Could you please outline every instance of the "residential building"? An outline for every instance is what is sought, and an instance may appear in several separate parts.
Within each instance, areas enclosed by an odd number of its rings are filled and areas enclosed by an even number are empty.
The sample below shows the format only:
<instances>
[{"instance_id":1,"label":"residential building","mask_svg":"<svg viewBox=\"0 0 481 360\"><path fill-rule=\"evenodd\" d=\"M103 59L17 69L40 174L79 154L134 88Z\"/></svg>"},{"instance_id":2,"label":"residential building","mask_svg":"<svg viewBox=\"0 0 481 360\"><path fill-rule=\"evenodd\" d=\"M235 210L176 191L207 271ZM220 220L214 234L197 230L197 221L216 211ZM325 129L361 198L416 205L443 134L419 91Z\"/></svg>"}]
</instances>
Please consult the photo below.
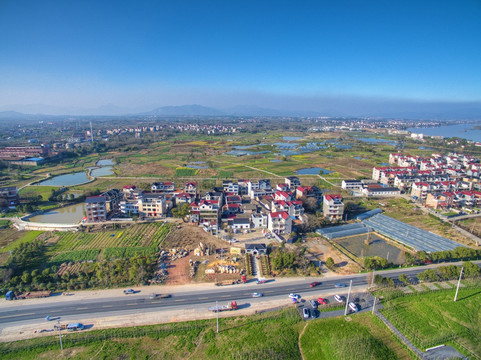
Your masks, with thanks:
<instances>
[{"instance_id":1,"label":"residential building","mask_svg":"<svg viewBox=\"0 0 481 360\"><path fill-rule=\"evenodd\" d=\"M344 206L341 195L335 194L324 195L323 208L323 212L324 216L330 220L342 220L343 215L344 211Z\"/></svg>"},{"instance_id":2,"label":"residential building","mask_svg":"<svg viewBox=\"0 0 481 360\"><path fill-rule=\"evenodd\" d=\"M9 186L7 187L1 187L0 190L0 208L3 207L15 206L19 204L18 190L16 186Z\"/></svg>"},{"instance_id":3,"label":"residential building","mask_svg":"<svg viewBox=\"0 0 481 360\"><path fill-rule=\"evenodd\" d=\"M99 222L106 221L107 217L106 200L106 196L92 196L86 198L84 203L85 205L86 216L88 222Z\"/></svg>"},{"instance_id":4,"label":"residential building","mask_svg":"<svg viewBox=\"0 0 481 360\"><path fill-rule=\"evenodd\" d=\"M266 214L260 213L252 213L251 216L251 221L253 228L266 228L268 225L268 217Z\"/></svg>"},{"instance_id":5,"label":"residential building","mask_svg":"<svg viewBox=\"0 0 481 360\"><path fill-rule=\"evenodd\" d=\"M268 214L268 229L272 232L278 234L284 234L289 235L292 231L292 219L287 212L283 211L284 212L273 212Z\"/></svg>"}]
</instances>

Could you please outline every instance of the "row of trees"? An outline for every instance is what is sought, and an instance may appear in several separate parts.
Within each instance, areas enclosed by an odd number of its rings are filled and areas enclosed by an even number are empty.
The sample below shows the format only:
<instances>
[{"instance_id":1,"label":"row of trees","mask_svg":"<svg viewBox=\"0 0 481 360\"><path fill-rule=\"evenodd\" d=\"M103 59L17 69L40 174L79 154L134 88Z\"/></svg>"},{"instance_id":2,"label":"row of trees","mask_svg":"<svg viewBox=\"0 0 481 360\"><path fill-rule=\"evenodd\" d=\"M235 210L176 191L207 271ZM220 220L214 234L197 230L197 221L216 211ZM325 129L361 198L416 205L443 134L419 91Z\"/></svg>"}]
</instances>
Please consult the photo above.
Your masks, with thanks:
<instances>
[{"instance_id":1,"label":"row of trees","mask_svg":"<svg viewBox=\"0 0 481 360\"><path fill-rule=\"evenodd\" d=\"M461 246L451 250L434 252L430 253L426 253L425 251L419 251L414 255L406 252L406 265L418 265L422 264L435 262L460 261L476 260L481 259L481 250L477 250L470 248Z\"/></svg>"}]
</instances>

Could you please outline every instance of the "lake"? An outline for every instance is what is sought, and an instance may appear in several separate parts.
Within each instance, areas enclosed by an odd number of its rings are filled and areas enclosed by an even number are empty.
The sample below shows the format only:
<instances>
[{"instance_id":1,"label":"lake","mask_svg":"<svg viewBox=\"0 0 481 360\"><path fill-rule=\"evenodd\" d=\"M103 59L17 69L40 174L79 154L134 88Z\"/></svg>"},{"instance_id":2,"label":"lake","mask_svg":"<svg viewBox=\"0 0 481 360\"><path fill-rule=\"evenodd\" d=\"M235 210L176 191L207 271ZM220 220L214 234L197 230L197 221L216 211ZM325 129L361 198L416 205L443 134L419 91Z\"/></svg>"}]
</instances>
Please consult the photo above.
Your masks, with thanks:
<instances>
[{"instance_id":1,"label":"lake","mask_svg":"<svg viewBox=\"0 0 481 360\"><path fill-rule=\"evenodd\" d=\"M73 186L88 183L90 180L85 172L78 172L76 173L56 176L50 179L41 182L36 185L49 186Z\"/></svg>"},{"instance_id":2,"label":"lake","mask_svg":"<svg viewBox=\"0 0 481 360\"><path fill-rule=\"evenodd\" d=\"M79 203L81 204L77 204L61 208L48 211L40 215L37 215L28 219L29 222L49 223L64 224L77 224L83 219L84 215L84 203Z\"/></svg>"},{"instance_id":3,"label":"lake","mask_svg":"<svg viewBox=\"0 0 481 360\"><path fill-rule=\"evenodd\" d=\"M425 135L434 136L442 136L446 138L451 137L458 137L478 142L481 142L481 130L476 130L472 128L476 125L481 125L481 124L460 124L441 126L437 127L421 128L409 128L405 130L415 133L421 133Z\"/></svg>"},{"instance_id":4,"label":"lake","mask_svg":"<svg viewBox=\"0 0 481 360\"><path fill-rule=\"evenodd\" d=\"M320 173L324 174L328 174L333 172L331 171L323 168L317 167L311 167L313 168L308 168L300 169L296 171L296 174L301 175L319 175Z\"/></svg>"},{"instance_id":5,"label":"lake","mask_svg":"<svg viewBox=\"0 0 481 360\"><path fill-rule=\"evenodd\" d=\"M289 136L285 136L284 135L283 140L288 141L295 141L301 139L303 139L303 137L297 137Z\"/></svg>"},{"instance_id":6,"label":"lake","mask_svg":"<svg viewBox=\"0 0 481 360\"><path fill-rule=\"evenodd\" d=\"M112 166L102 166L104 167L97 168L93 168L91 172L91 176L96 177L109 176L114 174Z\"/></svg>"},{"instance_id":7,"label":"lake","mask_svg":"<svg viewBox=\"0 0 481 360\"><path fill-rule=\"evenodd\" d=\"M113 166L114 164L114 162L113 161L108 159L103 159L105 160L99 160L96 165L100 167L103 166Z\"/></svg>"}]
</instances>

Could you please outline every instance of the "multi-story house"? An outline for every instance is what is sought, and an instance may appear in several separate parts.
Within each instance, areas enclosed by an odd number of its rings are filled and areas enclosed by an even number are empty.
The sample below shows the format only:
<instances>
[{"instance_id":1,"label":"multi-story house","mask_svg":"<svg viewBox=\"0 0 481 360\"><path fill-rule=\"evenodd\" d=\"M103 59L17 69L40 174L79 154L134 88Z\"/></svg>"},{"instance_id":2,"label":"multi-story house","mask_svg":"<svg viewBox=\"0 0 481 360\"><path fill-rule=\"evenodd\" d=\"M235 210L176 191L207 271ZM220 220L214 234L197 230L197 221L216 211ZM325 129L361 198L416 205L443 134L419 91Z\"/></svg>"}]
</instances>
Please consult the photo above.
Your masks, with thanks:
<instances>
[{"instance_id":1,"label":"multi-story house","mask_svg":"<svg viewBox=\"0 0 481 360\"><path fill-rule=\"evenodd\" d=\"M251 216L251 221L253 228L266 228L268 224L268 217L266 214L260 213L252 213Z\"/></svg>"},{"instance_id":2,"label":"multi-story house","mask_svg":"<svg viewBox=\"0 0 481 360\"><path fill-rule=\"evenodd\" d=\"M166 192L164 193L174 192L175 190L175 183L173 182L156 182L151 185L151 191L155 193L158 192Z\"/></svg>"},{"instance_id":3,"label":"multi-story house","mask_svg":"<svg viewBox=\"0 0 481 360\"><path fill-rule=\"evenodd\" d=\"M223 180L223 191L230 194L237 195L240 193L238 183L234 183L233 181L229 180Z\"/></svg>"},{"instance_id":4,"label":"multi-story house","mask_svg":"<svg viewBox=\"0 0 481 360\"><path fill-rule=\"evenodd\" d=\"M106 221L107 217L106 200L105 196L92 196L86 198L84 203L85 205L86 216L88 222L99 222Z\"/></svg>"},{"instance_id":5,"label":"multi-story house","mask_svg":"<svg viewBox=\"0 0 481 360\"><path fill-rule=\"evenodd\" d=\"M194 197L197 196L197 183L195 182L187 182L185 185L184 192L188 194L194 195Z\"/></svg>"},{"instance_id":6,"label":"multi-story house","mask_svg":"<svg viewBox=\"0 0 481 360\"><path fill-rule=\"evenodd\" d=\"M272 232L278 234L284 234L289 235L292 231L292 219L287 212L273 212L268 214L268 229Z\"/></svg>"},{"instance_id":7,"label":"multi-story house","mask_svg":"<svg viewBox=\"0 0 481 360\"><path fill-rule=\"evenodd\" d=\"M323 212L324 216L330 220L341 220L343 216L344 210L344 206L341 195L335 194L324 195L323 208Z\"/></svg>"},{"instance_id":8,"label":"multi-story house","mask_svg":"<svg viewBox=\"0 0 481 360\"><path fill-rule=\"evenodd\" d=\"M289 187L291 191L293 191L299 186L301 186L301 183L298 177L294 176L289 176L285 178L285 182Z\"/></svg>"},{"instance_id":9,"label":"multi-story house","mask_svg":"<svg viewBox=\"0 0 481 360\"><path fill-rule=\"evenodd\" d=\"M116 189L112 189L100 194L105 197L106 209L107 213L118 210L119 208L119 203L123 200L124 194L120 190Z\"/></svg>"},{"instance_id":10,"label":"multi-story house","mask_svg":"<svg viewBox=\"0 0 481 360\"><path fill-rule=\"evenodd\" d=\"M139 215L144 217L151 218L157 218L162 217L166 215L167 207L167 202L165 196L155 193L144 193L142 197L140 198L138 203L139 211Z\"/></svg>"},{"instance_id":11,"label":"multi-story house","mask_svg":"<svg viewBox=\"0 0 481 360\"><path fill-rule=\"evenodd\" d=\"M1 187L0 190L0 208L5 207L14 206L18 205L19 202L18 191L16 186L10 186L6 187Z\"/></svg>"}]
</instances>

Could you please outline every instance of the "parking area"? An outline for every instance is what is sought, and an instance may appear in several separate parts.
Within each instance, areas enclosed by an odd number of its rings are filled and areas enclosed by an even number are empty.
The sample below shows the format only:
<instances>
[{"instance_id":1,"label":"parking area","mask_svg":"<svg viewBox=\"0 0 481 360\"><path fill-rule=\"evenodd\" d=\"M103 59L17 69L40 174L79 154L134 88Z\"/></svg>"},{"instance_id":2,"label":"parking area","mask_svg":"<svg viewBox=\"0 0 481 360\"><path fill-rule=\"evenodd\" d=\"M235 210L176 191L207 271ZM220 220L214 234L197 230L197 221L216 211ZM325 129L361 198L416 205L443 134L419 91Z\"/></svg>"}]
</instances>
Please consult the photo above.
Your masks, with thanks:
<instances>
[{"instance_id":1,"label":"parking area","mask_svg":"<svg viewBox=\"0 0 481 360\"><path fill-rule=\"evenodd\" d=\"M319 318L324 318L340 316L344 315L347 297L348 293L343 291L337 294L324 297L319 297L311 296L299 299L296 306L300 316L307 321ZM369 311L372 309L374 298L370 293L364 292L353 292L350 296L347 314Z\"/></svg>"}]
</instances>

